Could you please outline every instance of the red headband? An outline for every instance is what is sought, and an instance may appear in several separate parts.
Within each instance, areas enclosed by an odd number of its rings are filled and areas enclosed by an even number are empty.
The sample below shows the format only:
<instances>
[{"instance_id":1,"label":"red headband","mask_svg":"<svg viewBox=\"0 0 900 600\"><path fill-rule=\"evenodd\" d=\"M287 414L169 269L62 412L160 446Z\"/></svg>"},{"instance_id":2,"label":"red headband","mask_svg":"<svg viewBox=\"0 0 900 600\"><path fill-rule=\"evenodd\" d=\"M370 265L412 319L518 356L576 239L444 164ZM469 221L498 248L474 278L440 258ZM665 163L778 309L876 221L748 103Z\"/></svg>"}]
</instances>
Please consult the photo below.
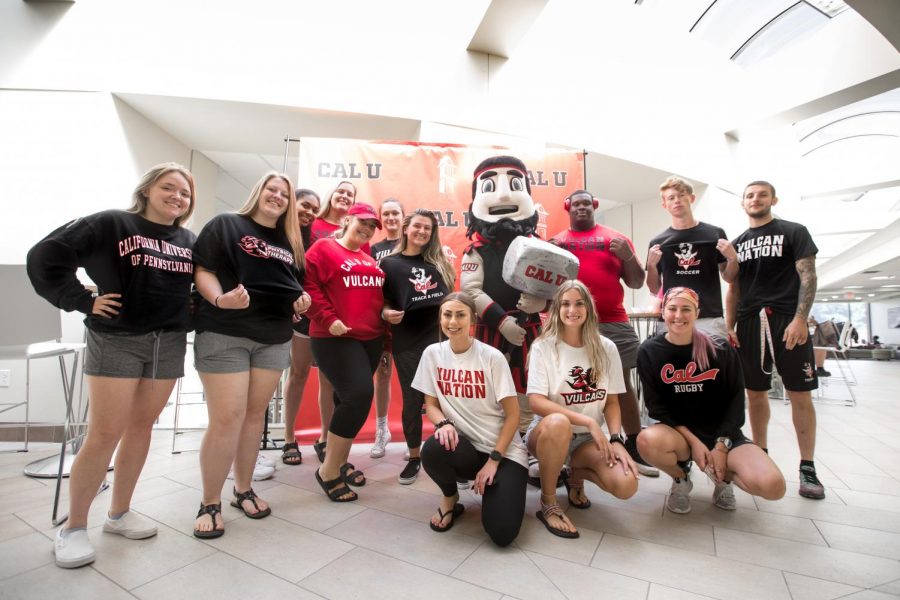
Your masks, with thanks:
<instances>
[{"instance_id":1,"label":"red headband","mask_svg":"<svg viewBox=\"0 0 900 600\"><path fill-rule=\"evenodd\" d=\"M672 298L678 297L687 300L693 304L695 308L699 308L699 296L693 289L686 287L682 287L674 287L669 289L664 296L663 303L664 307Z\"/></svg>"}]
</instances>

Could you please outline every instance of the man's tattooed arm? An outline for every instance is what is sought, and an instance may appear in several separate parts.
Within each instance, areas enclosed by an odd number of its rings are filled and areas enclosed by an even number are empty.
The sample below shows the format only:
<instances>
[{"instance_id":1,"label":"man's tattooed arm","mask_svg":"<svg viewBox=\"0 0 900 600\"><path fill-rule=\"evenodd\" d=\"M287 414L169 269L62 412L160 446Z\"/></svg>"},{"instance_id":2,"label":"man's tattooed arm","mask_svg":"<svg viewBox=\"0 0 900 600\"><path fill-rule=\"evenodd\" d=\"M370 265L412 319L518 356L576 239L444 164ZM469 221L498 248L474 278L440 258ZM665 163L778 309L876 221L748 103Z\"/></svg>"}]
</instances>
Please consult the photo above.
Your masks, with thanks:
<instances>
[{"instance_id":1,"label":"man's tattooed arm","mask_svg":"<svg viewBox=\"0 0 900 600\"><path fill-rule=\"evenodd\" d=\"M815 296L817 289L817 278L815 266L815 255L798 259L795 264L797 272L800 278L800 284L798 298L798 303L795 316L803 318L804 323L808 318L810 311L815 300Z\"/></svg>"}]
</instances>

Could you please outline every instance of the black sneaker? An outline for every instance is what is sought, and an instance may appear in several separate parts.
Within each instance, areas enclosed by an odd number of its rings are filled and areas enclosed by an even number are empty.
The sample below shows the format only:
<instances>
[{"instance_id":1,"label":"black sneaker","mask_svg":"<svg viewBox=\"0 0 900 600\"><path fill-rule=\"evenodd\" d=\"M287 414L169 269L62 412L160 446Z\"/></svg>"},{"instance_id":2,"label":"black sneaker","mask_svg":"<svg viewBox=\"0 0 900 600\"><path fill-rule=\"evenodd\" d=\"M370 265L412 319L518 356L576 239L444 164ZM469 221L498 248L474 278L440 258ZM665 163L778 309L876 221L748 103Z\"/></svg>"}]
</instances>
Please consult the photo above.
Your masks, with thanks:
<instances>
[{"instance_id":1,"label":"black sneaker","mask_svg":"<svg viewBox=\"0 0 900 600\"><path fill-rule=\"evenodd\" d=\"M625 447L633 461L634 461L640 474L649 477L659 477L659 470L645 462L640 455L637 448L636 443L637 435L627 437L625 443Z\"/></svg>"},{"instance_id":2,"label":"black sneaker","mask_svg":"<svg viewBox=\"0 0 900 600\"><path fill-rule=\"evenodd\" d=\"M410 458L398 478L398 482L403 485L410 485L416 481L421 465L421 458Z\"/></svg>"},{"instance_id":3,"label":"black sneaker","mask_svg":"<svg viewBox=\"0 0 900 600\"><path fill-rule=\"evenodd\" d=\"M801 466L799 471L800 479L800 483L799 492L800 496L812 499L825 499L825 492L823 484L818 480L815 469L808 466Z\"/></svg>"},{"instance_id":4,"label":"black sneaker","mask_svg":"<svg viewBox=\"0 0 900 600\"><path fill-rule=\"evenodd\" d=\"M817 367L816 369L816 373L818 377L830 377L831 373L828 371L823 368L825 367Z\"/></svg>"}]
</instances>

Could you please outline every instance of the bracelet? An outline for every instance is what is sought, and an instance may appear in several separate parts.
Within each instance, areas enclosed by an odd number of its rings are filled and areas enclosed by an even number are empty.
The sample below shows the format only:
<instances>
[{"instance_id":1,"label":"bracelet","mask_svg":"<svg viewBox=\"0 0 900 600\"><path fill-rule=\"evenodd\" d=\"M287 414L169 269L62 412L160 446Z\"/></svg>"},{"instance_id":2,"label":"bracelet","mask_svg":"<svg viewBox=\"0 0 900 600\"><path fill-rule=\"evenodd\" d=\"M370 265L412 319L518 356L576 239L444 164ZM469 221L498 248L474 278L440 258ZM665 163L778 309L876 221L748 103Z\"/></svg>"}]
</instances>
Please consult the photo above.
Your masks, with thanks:
<instances>
[{"instance_id":1,"label":"bracelet","mask_svg":"<svg viewBox=\"0 0 900 600\"><path fill-rule=\"evenodd\" d=\"M455 427L455 423L451 420L452 419L446 418L441 421L435 425L435 432L442 427L446 425L454 425Z\"/></svg>"},{"instance_id":2,"label":"bracelet","mask_svg":"<svg viewBox=\"0 0 900 600\"><path fill-rule=\"evenodd\" d=\"M218 301L221 296L220 294L219 297L218 295L214 301L214 305L218 308L219 308Z\"/></svg>"}]
</instances>

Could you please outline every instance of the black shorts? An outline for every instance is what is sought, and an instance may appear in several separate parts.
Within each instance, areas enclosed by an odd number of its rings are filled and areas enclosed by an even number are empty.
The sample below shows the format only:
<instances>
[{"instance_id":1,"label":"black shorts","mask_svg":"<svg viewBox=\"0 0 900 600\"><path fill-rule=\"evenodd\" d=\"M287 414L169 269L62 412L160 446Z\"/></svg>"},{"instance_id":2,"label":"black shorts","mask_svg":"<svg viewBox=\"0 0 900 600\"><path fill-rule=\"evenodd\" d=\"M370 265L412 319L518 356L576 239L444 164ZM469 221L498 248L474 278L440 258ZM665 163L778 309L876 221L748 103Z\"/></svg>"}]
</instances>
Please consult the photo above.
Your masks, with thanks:
<instances>
[{"instance_id":1,"label":"black shorts","mask_svg":"<svg viewBox=\"0 0 900 600\"><path fill-rule=\"evenodd\" d=\"M762 353L760 316L757 314L737 322L737 334L740 345L738 349L742 365L746 389L754 391L767 391L771 388L772 356L774 352L774 364L783 382L785 389L789 391L808 391L816 389L818 385L811 337L802 345L796 346L790 350L786 350L783 335L793 316L775 313L767 316L774 348L770 351L767 344L765 355L761 358Z\"/></svg>"},{"instance_id":2,"label":"black shorts","mask_svg":"<svg viewBox=\"0 0 900 600\"><path fill-rule=\"evenodd\" d=\"M751 444L755 443L741 433L738 437L734 437L730 438L732 443L732 450L746 444ZM711 450L715 447L716 443L717 437L710 437L698 435L698 439Z\"/></svg>"}]
</instances>

